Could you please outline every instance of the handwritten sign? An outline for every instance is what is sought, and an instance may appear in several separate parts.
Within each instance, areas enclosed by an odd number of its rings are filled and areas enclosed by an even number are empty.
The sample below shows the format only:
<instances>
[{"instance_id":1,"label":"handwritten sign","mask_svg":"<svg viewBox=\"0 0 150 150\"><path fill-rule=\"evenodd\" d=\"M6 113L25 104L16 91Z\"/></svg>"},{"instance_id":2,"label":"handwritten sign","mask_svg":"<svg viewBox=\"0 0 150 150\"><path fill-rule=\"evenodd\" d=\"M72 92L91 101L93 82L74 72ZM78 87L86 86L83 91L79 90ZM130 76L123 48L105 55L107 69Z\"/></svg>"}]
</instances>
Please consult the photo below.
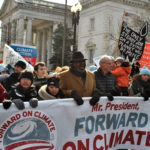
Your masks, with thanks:
<instances>
[{"instance_id":1,"label":"handwritten sign","mask_svg":"<svg viewBox=\"0 0 150 150\"><path fill-rule=\"evenodd\" d=\"M119 41L119 49L122 55L126 58L128 55L129 61L132 61L133 57L136 60L140 60L143 53L143 52L145 45L145 35L146 37L148 30L147 32L148 24L145 24L142 28L140 32L140 33L135 32L135 31L128 27L126 22L123 22L122 27L122 28Z\"/></svg>"}]
</instances>

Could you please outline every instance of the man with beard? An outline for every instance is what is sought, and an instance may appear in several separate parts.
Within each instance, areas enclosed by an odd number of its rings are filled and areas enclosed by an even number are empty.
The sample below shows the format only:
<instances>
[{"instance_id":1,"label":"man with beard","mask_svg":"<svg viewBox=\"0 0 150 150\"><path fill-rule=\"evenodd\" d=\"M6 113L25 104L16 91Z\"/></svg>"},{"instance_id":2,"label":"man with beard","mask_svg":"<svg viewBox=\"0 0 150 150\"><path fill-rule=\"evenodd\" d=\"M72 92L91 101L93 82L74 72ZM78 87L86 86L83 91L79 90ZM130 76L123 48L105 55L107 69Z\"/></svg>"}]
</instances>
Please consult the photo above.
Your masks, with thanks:
<instances>
[{"instance_id":1,"label":"man with beard","mask_svg":"<svg viewBox=\"0 0 150 150\"><path fill-rule=\"evenodd\" d=\"M74 99L78 105L82 105L84 101L83 101L82 97L86 97L93 96L91 97L95 99L99 99L99 97L95 94L93 94L95 90L96 86L94 75L94 74L89 71L85 69L86 65L86 60L83 55L80 51L76 51L78 52L74 52L72 57L70 69L66 71L61 73L60 74L60 87L63 91L64 94L68 96L66 97L70 97L74 98Z\"/></svg>"}]
</instances>

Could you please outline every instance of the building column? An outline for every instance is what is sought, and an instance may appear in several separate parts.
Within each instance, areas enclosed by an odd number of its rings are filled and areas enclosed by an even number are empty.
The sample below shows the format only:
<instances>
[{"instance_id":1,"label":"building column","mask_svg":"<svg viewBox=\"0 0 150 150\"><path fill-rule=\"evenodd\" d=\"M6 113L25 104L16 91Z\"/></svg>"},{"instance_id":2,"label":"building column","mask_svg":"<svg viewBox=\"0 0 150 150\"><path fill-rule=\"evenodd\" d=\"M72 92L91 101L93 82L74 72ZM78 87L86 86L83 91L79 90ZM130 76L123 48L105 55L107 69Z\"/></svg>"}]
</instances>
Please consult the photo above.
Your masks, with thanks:
<instances>
[{"instance_id":1,"label":"building column","mask_svg":"<svg viewBox=\"0 0 150 150\"><path fill-rule=\"evenodd\" d=\"M37 34L37 39L36 43L37 49L37 62L41 61L41 52L42 38L41 39L42 35L41 31L38 31Z\"/></svg>"},{"instance_id":2,"label":"building column","mask_svg":"<svg viewBox=\"0 0 150 150\"><path fill-rule=\"evenodd\" d=\"M18 23L17 31L18 29L17 42L19 44L23 44L24 34L24 19L23 17L19 18Z\"/></svg>"},{"instance_id":3,"label":"building column","mask_svg":"<svg viewBox=\"0 0 150 150\"><path fill-rule=\"evenodd\" d=\"M30 18L28 18L27 23L26 36L26 45L32 45L32 19Z\"/></svg>"},{"instance_id":4,"label":"building column","mask_svg":"<svg viewBox=\"0 0 150 150\"><path fill-rule=\"evenodd\" d=\"M47 56L47 43L46 45L47 41L46 43L47 37L46 39L47 35L47 31L45 28L43 31L42 44L42 56L41 61L45 62L46 64L47 62L46 56L47 58L46 54Z\"/></svg>"},{"instance_id":5,"label":"building column","mask_svg":"<svg viewBox=\"0 0 150 150\"><path fill-rule=\"evenodd\" d=\"M47 70L50 71L51 70L50 59L52 56L52 27L49 27L48 33L47 36Z\"/></svg>"},{"instance_id":6,"label":"building column","mask_svg":"<svg viewBox=\"0 0 150 150\"><path fill-rule=\"evenodd\" d=\"M10 24L12 24L11 31L11 43L15 43L16 39L16 22L14 21Z\"/></svg>"},{"instance_id":7,"label":"building column","mask_svg":"<svg viewBox=\"0 0 150 150\"><path fill-rule=\"evenodd\" d=\"M6 26L2 25L2 29L1 42L1 48L3 48L6 42L6 33L7 31Z\"/></svg>"}]
</instances>

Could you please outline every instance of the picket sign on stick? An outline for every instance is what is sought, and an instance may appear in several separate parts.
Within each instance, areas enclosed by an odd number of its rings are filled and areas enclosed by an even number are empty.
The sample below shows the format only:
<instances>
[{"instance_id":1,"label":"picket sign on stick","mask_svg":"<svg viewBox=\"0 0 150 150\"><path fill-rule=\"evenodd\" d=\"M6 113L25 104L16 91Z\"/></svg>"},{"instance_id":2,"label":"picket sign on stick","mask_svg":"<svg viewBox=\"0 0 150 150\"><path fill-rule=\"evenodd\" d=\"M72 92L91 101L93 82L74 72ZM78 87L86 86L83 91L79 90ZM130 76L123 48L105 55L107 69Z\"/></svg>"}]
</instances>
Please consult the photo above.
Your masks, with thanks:
<instances>
[{"instance_id":1,"label":"picket sign on stick","mask_svg":"<svg viewBox=\"0 0 150 150\"><path fill-rule=\"evenodd\" d=\"M16 63L16 62L20 60L26 63L26 69L31 70L29 71L34 71L34 70L33 66L28 63L18 52L14 51L11 47L6 44L5 45L3 53L3 64L5 65L9 64L14 67L14 66Z\"/></svg>"}]
</instances>

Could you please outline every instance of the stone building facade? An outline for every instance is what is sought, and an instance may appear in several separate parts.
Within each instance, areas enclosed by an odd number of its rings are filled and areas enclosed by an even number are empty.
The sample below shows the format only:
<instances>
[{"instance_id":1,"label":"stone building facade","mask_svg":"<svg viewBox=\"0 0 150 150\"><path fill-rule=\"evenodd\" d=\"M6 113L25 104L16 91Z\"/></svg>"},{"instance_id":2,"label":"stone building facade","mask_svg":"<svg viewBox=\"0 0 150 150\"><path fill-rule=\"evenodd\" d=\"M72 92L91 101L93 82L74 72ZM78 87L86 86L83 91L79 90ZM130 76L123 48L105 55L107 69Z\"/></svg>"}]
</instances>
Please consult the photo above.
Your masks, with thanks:
<instances>
[{"instance_id":1,"label":"stone building facade","mask_svg":"<svg viewBox=\"0 0 150 150\"><path fill-rule=\"evenodd\" d=\"M140 26L145 21L150 22L150 0L80 0L82 6L82 10L80 13L80 17L79 26L77 27L78 35L78 50L82 51L87 59L88 57L87 66L93 64L93 58L101 55L106 54L116 56L118 55L118 51L117 44L119 37L121 26L122 21L125 20L128 22L131 27L138 31ZM53 53L52 46L52 36L53 32L56 28L58 23L64 23L64 5L40 0L4 0L0 13L0 19L2 23L1 49L0 53L2 58L2 52L4 44L9 42L14 43L26 45L32 45L37 47L38 51L38 61L42 61L46 62L49 69L50 69L50 65L49 60ZM67 23L71 28L71 19L70 8L68 5L68 10ZM125 13L132 14L127 16L126 17ZM146 41L150 40L148 37ZM150 34L147 35L150 37Z\"/></svg>"},{"instance_id":2,"label":"stone building facade","mask_svg":"<svg viewBox=\"0 0 150 150\"><path fill-rule=\"evenodd\" d=\"M83 9L80 14L80 21L78 39L78 49L82 51L84 54L86 58L88 58L87 64L89 65L93 64L93 58L105 54L116 56L118 56L118 49L117 45L120 33L122 21L125 20L129 25L132 28L138 32L141 25L143 25L144 21L148 21L150 24L150 0L80 0L80 1L82 5ZM148 42L150 42L150 34L148 34L147 39ZM150 32L150 27L149 30Z\"/></svg>"},{"instance_id":3,"label":"stone building facade","mask_svg":"<svg viewBox=\"0 0 150 150\"><path fill-rule=\"evenodd\" d=\"M52 37L53 31L58 27L56 26L60 23L64 23L64 16L65 8L63 4L59 4L40 0L4 0L0 13L0 19L2 22L1 29L2 27L1 42L1 47L0 56L2 59L3 48L5 44L5 43L12 44L12 43L24 45L29 45L36 46L38 51L38 61L44 61L47 65L47 66L49 70L50 66L49 60L52 55ZM71 17L67 18L67 22L70 26L71 22ZM68 7L68 16L69 16L70 11L70 7Z\"/></svg>"}]
</instances>

